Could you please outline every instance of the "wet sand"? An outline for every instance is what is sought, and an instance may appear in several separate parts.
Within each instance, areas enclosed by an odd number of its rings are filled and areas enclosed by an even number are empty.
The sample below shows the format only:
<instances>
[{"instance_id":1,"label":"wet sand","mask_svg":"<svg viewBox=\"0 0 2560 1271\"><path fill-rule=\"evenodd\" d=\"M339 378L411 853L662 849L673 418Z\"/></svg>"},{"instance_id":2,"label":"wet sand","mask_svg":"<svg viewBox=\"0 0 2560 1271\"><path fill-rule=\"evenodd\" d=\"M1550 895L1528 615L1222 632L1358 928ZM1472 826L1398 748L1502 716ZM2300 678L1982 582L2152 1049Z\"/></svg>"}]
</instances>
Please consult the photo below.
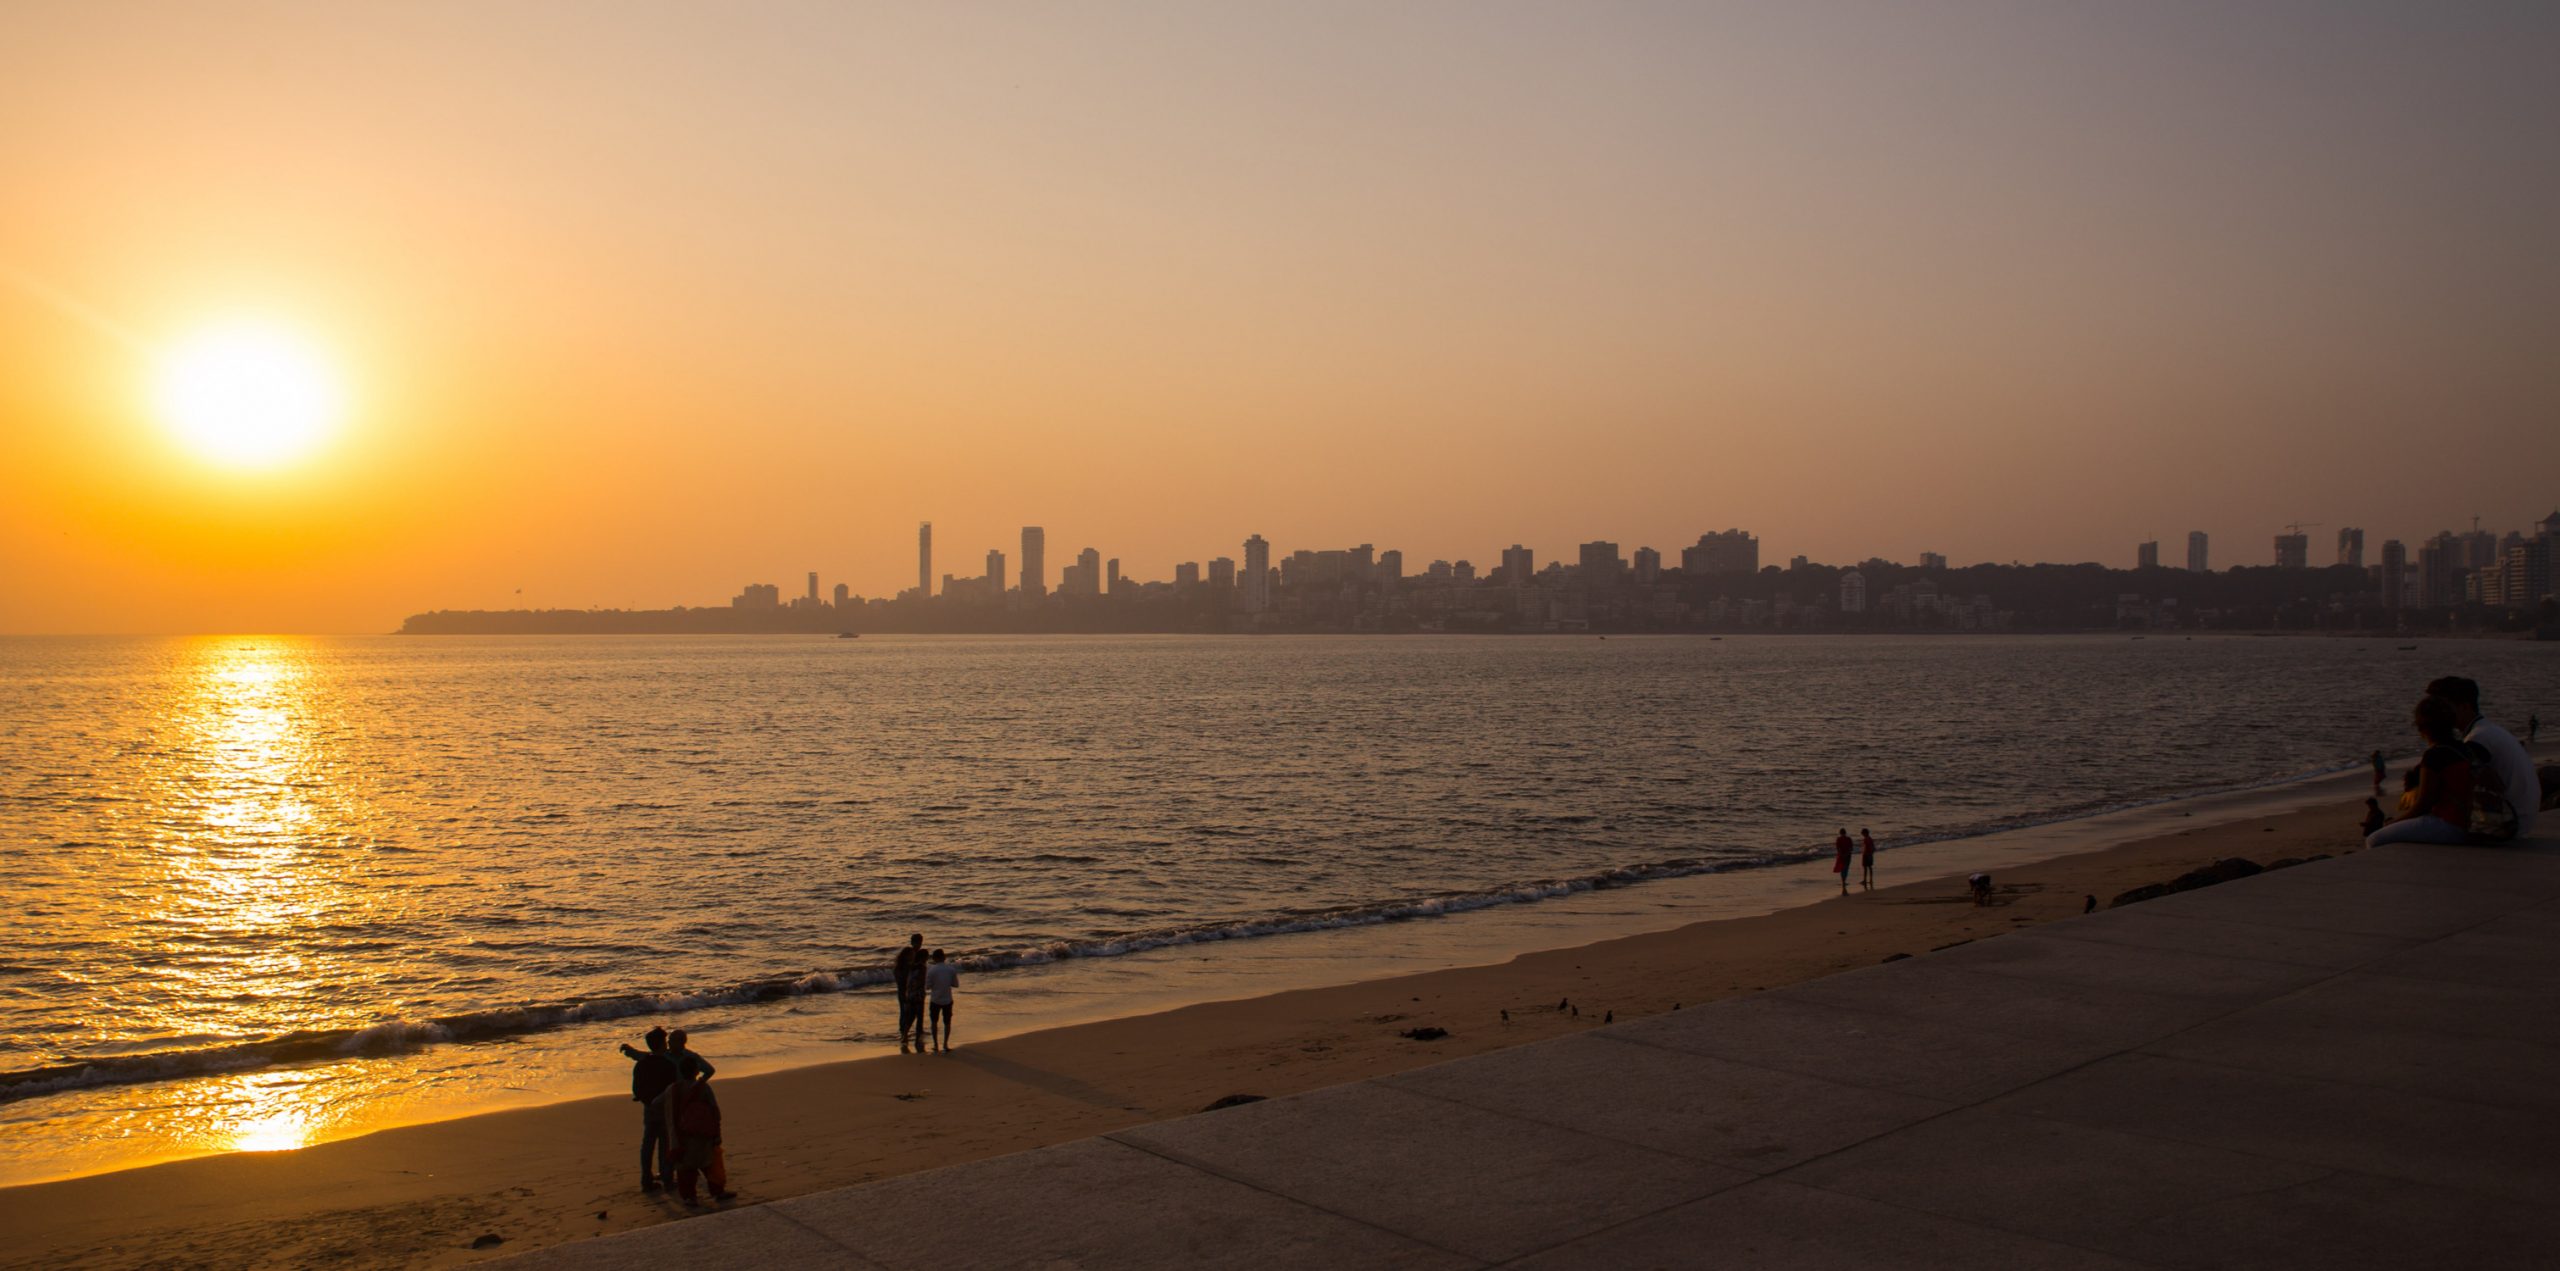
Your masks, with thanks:
<instances>
[{"instance_id":1,"label":"wet sand","mask_svg":"<svg viewBox=\"0 0 2560 1271\"><path fill-rule=\"evenodd\" d=\"M1995 904L1970 904L1961 877L1931 877L1758 916L1703 922L1476 966L1245 998L970 1043L964 987L959 1048L948 1054L882 1056L720 1080L735 1204L748 1204L1026 1149L1198 1111L1227 1094L1277 1095L1351 1081L1824 975L2063 917L2224 856L2266 861L2348 850L2356 844L2351 811L2336 805L2179 830L1997 871ZM275 1153L240 1153L0 1190L1 1265L447 1266L686 1216L679 1202L637 1190L637 1105L608 1097L481 1115ZM1431 1042L1403 1035L1422 1026L1448 1030Z\"/></svg>"}]
</instances>

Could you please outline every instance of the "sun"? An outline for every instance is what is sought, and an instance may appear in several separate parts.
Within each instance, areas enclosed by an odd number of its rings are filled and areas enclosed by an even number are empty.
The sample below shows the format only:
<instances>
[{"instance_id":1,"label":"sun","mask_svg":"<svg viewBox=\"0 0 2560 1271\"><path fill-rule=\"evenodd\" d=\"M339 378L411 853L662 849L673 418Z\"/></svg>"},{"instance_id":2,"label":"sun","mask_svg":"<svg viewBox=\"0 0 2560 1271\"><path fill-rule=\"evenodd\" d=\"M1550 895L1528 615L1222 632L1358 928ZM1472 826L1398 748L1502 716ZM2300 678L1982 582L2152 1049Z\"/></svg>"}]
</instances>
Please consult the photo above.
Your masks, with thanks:
<instances>
[{"instance_id":1,"label":"sun","mask_svg":"<svg viewBox=\"0 0 2560 1271\"><path fill-rule=\"evenodd\" d=\"M212 462L243 469L271 468L302 457L320 445L340 423L346 406L342 386L329 361L313 344L289 328L255 320L235 320L203 328L169 349L157 369L154 399L160 419L192 450Z\"/></svg>"}]
</instances>

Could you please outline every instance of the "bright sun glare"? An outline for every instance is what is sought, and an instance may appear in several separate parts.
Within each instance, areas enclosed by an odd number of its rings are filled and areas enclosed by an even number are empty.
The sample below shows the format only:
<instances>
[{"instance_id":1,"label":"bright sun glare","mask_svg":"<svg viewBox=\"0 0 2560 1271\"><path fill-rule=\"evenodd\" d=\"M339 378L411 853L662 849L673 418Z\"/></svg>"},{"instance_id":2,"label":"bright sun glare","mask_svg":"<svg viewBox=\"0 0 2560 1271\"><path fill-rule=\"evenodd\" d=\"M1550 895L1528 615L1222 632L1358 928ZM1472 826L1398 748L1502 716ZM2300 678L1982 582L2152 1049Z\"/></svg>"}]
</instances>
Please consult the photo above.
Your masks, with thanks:
<instances>
[{"instance_id":1,"label":"bright sun glare","mask_svg":"<svg viewBox=\"0 0 2560 1271\"><path fill-rule=\"evenodd\" d=\"M167 351L158 369L155 398L160 418L192 449L209 460L239 468L266 468L293 460L312 450L337 426L345 409L341 385L325 357L308 341L289 329L261 322L233 321L201 330Z\"/></svg>"}]
</instances>

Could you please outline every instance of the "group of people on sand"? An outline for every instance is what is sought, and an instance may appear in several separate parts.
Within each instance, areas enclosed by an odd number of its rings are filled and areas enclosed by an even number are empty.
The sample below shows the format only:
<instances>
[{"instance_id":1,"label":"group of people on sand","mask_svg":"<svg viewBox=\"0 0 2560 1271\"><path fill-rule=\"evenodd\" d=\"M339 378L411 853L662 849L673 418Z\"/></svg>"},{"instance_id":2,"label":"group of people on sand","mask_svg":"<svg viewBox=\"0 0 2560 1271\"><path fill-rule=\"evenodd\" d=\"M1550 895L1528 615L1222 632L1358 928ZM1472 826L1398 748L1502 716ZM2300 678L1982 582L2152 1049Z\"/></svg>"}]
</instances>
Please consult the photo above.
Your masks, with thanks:
<instances>
[{"instance_id":1,"label":"group of people on sand","mask_svg":"<svg viewBox=\"0 0 2560 1271\"><path fill-rule=\"evenodd\" d=\"M710 1084L715 1067L687 1047L687 1033L653 1027L643 1036L648 1049L637 1049L626 1043L619 1048L632 1062L632 1098L644 1105L640 1160L641 1187L644 1192L672 1188L687 1206L699 1206L698 1183L707 1182L711 1200L730 1200L721 1135L721 1113Z\"/></svg>"},{"instance_id":2,"label":"group of people on sand","mask_svg":"<svg viewBox=\"0 0 2560 1271\"><path fill-rule=\"evenodd\" d=\"M944 949L924 950L921 933L911 933L908 945L900 950L891 968L899 1008L899 1033L901 1054L909 1053L911 1042L914 1054L933 1049L948 1052L955 991L959 981L959 964L948 959Z\"/></svg>"},{"instance_id":3,"label":"group of people on sand","mask_svg":"<svg viewBox=\"0 0 2560 1271\"><path fill-rule=\"evenodd\" d=\"M2544 794L2531 756L2511 732L2482 715L2479 684L2459 676L2432 680L2413 710L2412 723L2426 746L2417 764L2406 771L2396 811L2387 814L2379 802L2387 768L2380 750L2373 754L2376 796L2366 799L2366 845L2501 843L2532 834ZM2528 723L2528 737L2538 732L2538 716Z\"/></svg>"},{"instance_id":4,"label":"group of people on sand","mask_svg":"<svg viewBox=\"0 0 2560 1271\"><path fill-rule=\"evenodd\" d=\"M1858 855L1862 864L1861 887L1866 890L1872 890L1874 883L1874 862L1876 843L1868 829L1862 826L1857 841L1853 842L1845 828L1841 826L1834 844L1836 856L1833 872L1840 874L1841 894L1847 894L1853 853Z\"/></svg>"},{"instance_id":5,"label":"group of people on sand","mask_svg":"<svg viewBox=\"0 0 2560 1271\"><path fill-rule=\"evenodd\" d=\"M652 1026L643 1037L646 1050L621 1043L620 1052L632 1062L631 1095L643 1108L639 1163L641 1191L673 1190L688 1207L700 1206L702 1185L707 1183L709 1199L722 1202L735 1196L728 1188L720 1107L710 1085L715 1066L689 1048L687 1032ZM891 965L899 1011L901 1053L948 1049L959 966L941 949L925 950L921 934L912 934Z\"/></svg>"}]
</instances>

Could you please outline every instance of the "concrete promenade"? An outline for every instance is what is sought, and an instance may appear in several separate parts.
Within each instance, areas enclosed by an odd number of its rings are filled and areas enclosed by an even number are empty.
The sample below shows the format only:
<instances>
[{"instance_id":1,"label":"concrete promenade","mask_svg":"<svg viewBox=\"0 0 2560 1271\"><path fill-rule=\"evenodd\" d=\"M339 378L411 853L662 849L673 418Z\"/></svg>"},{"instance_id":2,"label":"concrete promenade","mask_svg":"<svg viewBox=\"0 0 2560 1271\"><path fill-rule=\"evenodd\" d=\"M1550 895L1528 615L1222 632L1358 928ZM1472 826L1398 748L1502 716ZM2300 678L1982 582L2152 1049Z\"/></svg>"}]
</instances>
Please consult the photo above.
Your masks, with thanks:
<instances>
[{"instance_id":1,"label":"concrete promenade","mask_svg":"<svg viewBox=\"0 0 2560 1271\"><path fill-rule=\"evenodd\" d=\"M2270 873L1793 986L1374 1080L1187 1117L1071 1144L726 1212L526 1254L506 1263L522 1269L772 1265L793 1268L1589 1267L2551 1267L2560 1263L2560 996L2560 844L2545 840L2511 849L2389 848Z\"/></svg>"}]
</instances>

